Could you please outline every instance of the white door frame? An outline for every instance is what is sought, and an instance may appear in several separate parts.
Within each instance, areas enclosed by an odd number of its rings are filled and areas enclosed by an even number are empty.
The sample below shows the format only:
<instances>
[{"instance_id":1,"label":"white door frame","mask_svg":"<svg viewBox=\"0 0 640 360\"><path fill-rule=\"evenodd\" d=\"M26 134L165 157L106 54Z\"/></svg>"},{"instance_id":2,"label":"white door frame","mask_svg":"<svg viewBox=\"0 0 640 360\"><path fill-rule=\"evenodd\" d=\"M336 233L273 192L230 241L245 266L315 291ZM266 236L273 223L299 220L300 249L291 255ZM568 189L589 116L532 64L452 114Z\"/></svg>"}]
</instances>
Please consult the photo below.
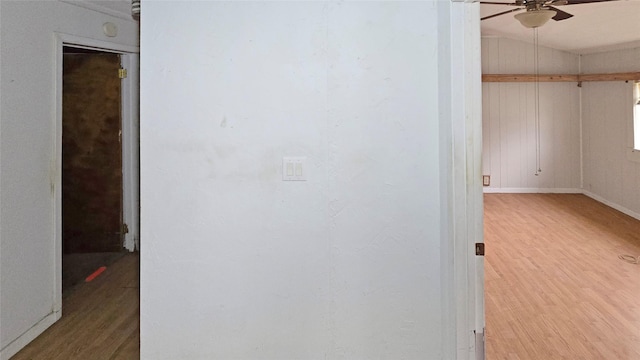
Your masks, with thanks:
<instances>
[{"instance_id":1,"label":"white door frame","mask_svg":"<svg viewBox=\"0 0 640 360\"><path fill-rule=\"evenodd\" d=\"M128 227L128 231L124 237L124 246L128 251L140 250L139 223L140 210L139 189L139 68L139 53L121 53L121 64L127 71L127 76L122 82L122 145L123 191L123 221Z\"/></svg>"},{"instance_id":2,"label":"white door frame","mask_svg":"<svg viewBox=\"0 0 640 360\"><path fill-rule=\"evenodd\" d=\"M447 69L448 73L443 76L449 81L450 91L444 95L450 97L443 102L444 107L449 107L451 123L445 124L448 128L442 131L448 132L451 157L447 163L451 166L448 180L449 217L448 222L451 233L447 238L450 242L443 244L443 273L454 286L446 289L446 298L452 308L447 308L450 313L446 319L450 323L445 329L448 337L455 339L455 343L444 343L449 348L455 346L455 356L449 356L459 360L481 360L485 359L484 342L484 256L476 256L475 243L483 243L483 198L481 178L482 130L482 108L480 14L478 0L450 0L448 33L443 35L448 37L449 50L444 56L444 61L449 60L449 64L442 64L441 70Z\"/></svg>"},{"instance_id":3,"label":"white door frame","mask_svg":"<svg viewBox=\"0 0 640 360\"><path fill-rule=\"evenodd\" d=\"M63 46L73 47L120 54L122 65L127 66L128 76L122 82L122 158L123 180L123 222L128 225L129 230L124 239L124 247L130 251L139 249L139 128L139 47L125 45L60 33L55 33L56 59L56 108L53 156L51 162L51 190L53 194L54 224L54 279L54 305L55 321L62 317L62 162L62 124Z\"/></svg>"}]
</instances>

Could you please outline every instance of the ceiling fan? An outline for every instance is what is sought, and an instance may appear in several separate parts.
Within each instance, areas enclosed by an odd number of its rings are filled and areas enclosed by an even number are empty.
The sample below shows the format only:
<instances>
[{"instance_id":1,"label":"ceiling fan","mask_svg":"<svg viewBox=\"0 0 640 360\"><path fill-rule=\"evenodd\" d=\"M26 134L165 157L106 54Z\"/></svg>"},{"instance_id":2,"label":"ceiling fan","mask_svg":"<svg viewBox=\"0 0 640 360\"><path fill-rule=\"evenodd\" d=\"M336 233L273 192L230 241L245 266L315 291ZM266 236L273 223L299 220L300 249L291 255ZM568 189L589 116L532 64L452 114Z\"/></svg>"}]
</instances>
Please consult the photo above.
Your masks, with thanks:
<instances>
[{"instance_id":1,"label":"ceiling fan","mask_svg":"<svg viewBox=\"0 0 640 360\"><path fill-rule=\"evenodd\" d=\"M514 6L515 8L481 18L481 20L486 20L495 17L510 13L526 10L526 11L513 16L524 26L528 28L536 28L542 26L551 19L558 21L565 20L573 17L573 15L557 8L554 6L572 5L612 1L618 0L516 0L512 3L485 1L480 1L481 4L502 5Z\"/></svg>"}]
</instances>

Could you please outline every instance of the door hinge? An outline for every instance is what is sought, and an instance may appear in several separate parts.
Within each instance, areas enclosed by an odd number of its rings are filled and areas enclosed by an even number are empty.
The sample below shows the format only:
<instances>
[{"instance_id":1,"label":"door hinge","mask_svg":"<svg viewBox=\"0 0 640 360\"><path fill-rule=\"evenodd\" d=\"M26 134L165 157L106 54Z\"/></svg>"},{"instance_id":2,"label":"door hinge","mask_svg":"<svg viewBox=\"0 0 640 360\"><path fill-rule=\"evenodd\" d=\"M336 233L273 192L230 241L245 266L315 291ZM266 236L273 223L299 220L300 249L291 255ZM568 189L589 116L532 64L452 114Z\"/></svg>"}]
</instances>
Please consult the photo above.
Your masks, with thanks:
<instances>
[{"instance_id":1,"label":"door hinge","mask_svg":"<svg viewBox=\"0 0 640 360\"><path fill-rule=\"evenodd\" d=\"M483 243L476 243L475 246L475 251L477 256L484 256L485 254L485 244Z\"/></svg>"},{"instance_id":2,"label":"door hinge","mask_svg":"<svg viewBox=\"0 0 640 360\"><path fill-rule=\"evenodd\" d=\"M122 226L122 234L127 234L129 232L128 225L125 223L123 223Z\"/></svg>"},{"instance_id":3,"label":"door hinge","mask_svg":"<svg viewBox=\"0 0 640 360\"><path fill-rule=\"evenodd\" d=\"M127 78L127 70L122 68L118 70L118 77L121 79Z\"/></svg>"}]
</instances>

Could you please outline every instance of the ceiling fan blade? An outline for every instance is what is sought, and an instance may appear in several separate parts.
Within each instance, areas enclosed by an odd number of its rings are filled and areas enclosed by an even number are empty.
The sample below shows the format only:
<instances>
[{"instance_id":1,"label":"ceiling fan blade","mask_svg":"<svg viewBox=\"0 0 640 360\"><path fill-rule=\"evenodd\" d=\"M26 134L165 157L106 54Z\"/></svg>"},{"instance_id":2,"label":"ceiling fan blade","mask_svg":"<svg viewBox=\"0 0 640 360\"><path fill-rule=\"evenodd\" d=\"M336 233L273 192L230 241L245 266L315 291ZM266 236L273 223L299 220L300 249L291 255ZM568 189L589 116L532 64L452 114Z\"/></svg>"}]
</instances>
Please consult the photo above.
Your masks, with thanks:
<instances>
[{"instance_id":1,"label":"ceiling fan blade","mask_svg":"<svg viewBox=\"0 0 640 360\"><path fill-rule=\"evenodd\" d=\"M582 4L593 3L602 2L615 1L619 1L617 0L565 0L567 1L566 5L573 5Z\"/></svg>"},{"instance_id":2,"label":"ceiling fan blade","mask_svg":"<svg viewBox=\"0 0 640 360\"><path fill-rule=\"evenodd\" d=\"M485 20L502 15L522 10L523 9L517 8L519 9L513 9L505 11L495 14L491 15L481 18L481 20Z\"/></svg>"},{"instance_id":3,"label":"ceiling fan blade","mask_svg":"<svg viewBox=\"0 0 640 360\"><path fill-rule=\"evenodd\" d=\"M552 6L548 6L548 8L554 11L556 11L556 15L555 15L551 18L556 21L566 20L567 19L573 17L573 15L559 9Z\"/></svg>"},{"instance_id":4,"label":"ceiling fan blade","mask_svg":"<svg viewBox=\"0 0 640 360\"><path fill-rule=\"evenodd\" d=\"M511 6L521 6L516 3L495 2L487 1L480 1L480 4L500 5Z\"/></svg>"}]
</instances>

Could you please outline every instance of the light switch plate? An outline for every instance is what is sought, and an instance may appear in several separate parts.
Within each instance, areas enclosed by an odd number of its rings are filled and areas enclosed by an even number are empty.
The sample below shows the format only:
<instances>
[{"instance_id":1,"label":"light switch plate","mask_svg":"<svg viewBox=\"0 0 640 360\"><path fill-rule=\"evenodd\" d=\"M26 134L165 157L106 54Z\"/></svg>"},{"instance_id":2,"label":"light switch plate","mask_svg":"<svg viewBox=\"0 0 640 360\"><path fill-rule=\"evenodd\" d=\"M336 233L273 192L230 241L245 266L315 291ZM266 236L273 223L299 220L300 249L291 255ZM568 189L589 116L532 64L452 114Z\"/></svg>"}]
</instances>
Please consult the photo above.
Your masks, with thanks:
<instances>
[{"instance_id":1,"label":"light switch plate","mask_svg":"<svg viewBox=\"0 0 640 360\"><path fill-rule=\"evenodd\" d=\"M306 157L298 157L283 157L283 168L282 175L283 181L306 181L307 179Z\"/></svg>"},{"instance_id":2,"label":"light switch plate","mask_svg":"<svg viewBox=\"0 0 640 360\"><path fill-rule=\"evenodd\" d=\"M483 175L483 186L490 186L490 175Z\"/></svg>"}]
</instances>

